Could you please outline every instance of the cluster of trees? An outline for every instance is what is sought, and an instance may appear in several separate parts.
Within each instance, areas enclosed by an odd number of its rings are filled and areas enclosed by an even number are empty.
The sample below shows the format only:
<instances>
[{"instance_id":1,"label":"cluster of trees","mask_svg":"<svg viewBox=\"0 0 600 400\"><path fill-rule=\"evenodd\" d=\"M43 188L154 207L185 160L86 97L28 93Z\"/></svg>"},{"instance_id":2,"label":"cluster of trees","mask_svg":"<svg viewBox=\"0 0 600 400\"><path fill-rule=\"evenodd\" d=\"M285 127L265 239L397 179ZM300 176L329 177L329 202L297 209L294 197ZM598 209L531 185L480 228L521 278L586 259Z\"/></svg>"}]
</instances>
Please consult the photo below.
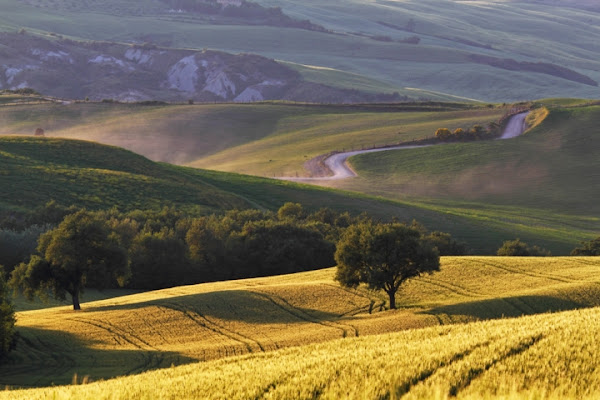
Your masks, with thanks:
<instances>
[{"instance_id":1,"label":"cluster of trees","mask_svg":"<svg viewBox=\"0 0 600 400\"><path fill-rule=\"evenodd\" d=\"M29 297L52 294L61 300L70 294L75 309L79 308L79 294L87 287L104 288L121 286L138 289L155 289L210 281L274 275L327 267L335 265L336 244L350 227L374 222L366 215L354 216L325 208L308 214L298 203L286 203L276 212L265 212L257 210L234 210L221 215L190 217L170 208L159 211L137 211L122 213L115 210L90 212L85 210L62 209L51 203L35 214L45 223L67 213L59 223L40 235L34 250L32 240L33 234L43 232L39 225L28 228L28 245L23 249L13 246L12 259L6 263L8 272L12 270L10 284ZM432 248L444 255L466 254L466 247L444 232L430 232L414 221L410 227ZM23 256L29 250L31 255Z\"/></svg>"},{"instance_id":2,"label":"cluster of trees","mask_svg":"<svg viewBox=\"0 0 600 400\"><path fill-rule=\"evenodd\" d=\"M335 241L341 230L353 222L354 218L349 215L326 210L310 214L304 212L301 206L289 203L285 205L276 213L255 210L231 211L221 216L188 217L168 207L160 211L139 211L120 213L114 210L93 212L80 210L68 215L54 228L40 235L35 253L29 259L16 266L11 276L11 285L22 290L27 297L51 292L55 297L63 299L68 293L72 298L75 309L79 308L79 295L86 287L103 288L121 286L139 289L154 289L209 281L280 274L332 266L334 262Z\"/></svg>"},{"instance_id":3,"label":"cluster of trees","mask_svg":"<svg viewBox=\"0 0 600 400\"><path fill-rule=\"evenodd\" d=\"M447 128L438 128L435 133L435 138L440 141L469 141L489 139L499 136L501 132L501 126L493 121L487 128L480 125L475 125L467 129L458 128L453 131Z\"/></svg>"}]
</instances>

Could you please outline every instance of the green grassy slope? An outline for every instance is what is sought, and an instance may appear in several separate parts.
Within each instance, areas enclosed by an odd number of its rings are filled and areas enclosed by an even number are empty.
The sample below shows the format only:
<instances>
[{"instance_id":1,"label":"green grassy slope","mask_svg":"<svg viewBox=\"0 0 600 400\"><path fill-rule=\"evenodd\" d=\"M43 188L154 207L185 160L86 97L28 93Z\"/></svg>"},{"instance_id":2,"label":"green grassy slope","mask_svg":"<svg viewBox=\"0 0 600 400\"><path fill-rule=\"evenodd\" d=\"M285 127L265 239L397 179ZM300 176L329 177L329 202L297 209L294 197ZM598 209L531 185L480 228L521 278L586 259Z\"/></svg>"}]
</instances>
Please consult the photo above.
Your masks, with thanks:
<instances>
[{"instance_id":1,"label":"green grassy slope","mask_svg":"<svg viewBox=\"0 0 600 400\"><path fill-rule=\"evenodd\" d=\"M330 113L318 113L302 118L286 118L281 120L275 132L269 136L239 146L233 147L190 163L193 166L228 171L233 171L265 176L306 176L311 173L304 168L305 162L315 157L334 151L369 148L432 137L436 129L443 126L467 128L476 124L486 125L490 122L496 121L507 111L502 108L482 108L462 111L405 112L385 113L376 112Z\"/></svg>"},{"instance_id":2,"label":"green grassy slope","mask_svg":"<svg viewBox=\"0 0 600 400\"><path fill-rule=\"evenodd\" d=\"M303 173L302 164L309 159L333 150L395 143L432 135L438 124L467 125L478 122L485 123L498 119L506 111L502 108L481 108L463 103L433 105L420 103L394 106L325 106L278 103L244 104L144 106L135 104L77 103L67 105L51 103L49 104L0 107L0 117L4 123L0 127L0 134L31 135L39 127L43 128L47 136L85 139L126 148L155 160L267 176ZM237 165L228 165L230 157L236 159ZM404 110L420 112L396 112ZM217 153L214 158L204 159ZM438 111L453 111L445 114Z\"/></svg>"},{"instance_id":3,"label":"green grassy slope","mask_svg":"<svg viewBox=\"0 0 600 400\"><path fill-rule=\"evenodd\" d=\"M18 313L19 342L7 365L0 367L2 384L37 386L70 383L74 374L94 380L193 362L226 358L217 365L225 366L239 362L229 356L252 353L249 359L269 359L280 355L259 354L282 348L357 336L366 336L402 330L502 318L489 326L504 327L498 334L483 338L480 345L490 350L484 361L499 356L496 341L505 336L508 341L522 337L514 327L525 320L512 322L503 318L598 306L598 260L594 258L546 258L444 257L440 273L409 281L398 294L398 311L379 312L385 297L363 289L343 290L333 280L334 268L282 276L203 284L137 294L82 304L83 312L73 312L66 307ZM462 334L452 340L452 334L469 331L475 336L480 325L435 328L454 343L462 343ZM564 325L543 322L534 332L550 337ZM354 339L346 339L346 344L323 344L319 348L354 346ZM429 337L428 330L402 334ZM374 336L363 340L379 343L385 336ZM252 383L245 381L235 387L241 392ZM256 375L263 376L262 366L255 366ZM197 371L212 364L193 365ZM583 313L593 319L596 311L588 311ZM119 393L117 398L128 398L129 393ZM35 396L37 392L24 392L22 396ZM542 316L539 321L551 321L552 317ZM423 357L437 352L423 351ZM18 399L17 392L7 394Z\"/></svg>"},{"instance_id":4,"label":"green grassy slope","mask_svg":"<svg viewBox=\"0 0 600 400\"><path fill-rule=\"evenodd\" d=\"M578 208L558 210L549 198L542 208L538 203L498 204L486 197L487 204L474 197L479 193L473 188L455 199L437 196L432 188L432 199L406 196L414 193L400 185L394 186L392 178L356 179L341 184L352 190L364 191L387 199L241 175L196 170L152 163L123 151L107 156L80 156L81 165L58 162L50 170L44 166L44 148L36 145L54 143L55 149L66 162L70 152L81 153L82 149L63 151L59 140L5 139L14 147L24 146L15 157L9 153L3 160L13 173L0 177L13 191L4 192L3 208L27 209L45 203L52 198L64 203L96 208L110 207L114 204L123 209L155 207L171 204L188 209L203 208L205 212L234 207L253 207L276 209L287 201L301 201L309 210L325 206L358 213L365 211L384 219L396 216L404 221L419 220L429 228L446 231L465 241L480 254L491 254L506 240L516 237L549 248L556 254L568 254L579 242L597 236L598 215ZM395 113L379 106L362 108L274 104L183 106L150 106L107 104L52 104L0 107L0 114L5 123L0 129L1 133L32 134L37 127L45 128L47 134L84 138L125 146L155 158L176 162L212 154L230 145L230 149L213 156L213 162L195 163L214 169L217 158L229 162L232 170L270 175L294 175L308 158L335 149L368 147L427 136L442 124L451 128L496 119L503 111L499 109L456 110L443 113L411 112ZM507 142L448 145L447 149L475 149L511 145ZM422 179L415 181L424 188L436 187ZM568 199L568 193L560 194L557 187L556 199ZM129 164L149 166L132 171ZM522 199L533 195L523 189ZM96 147L89 142L86 148L93 152ZM373 161L373 167L383 168L383 164ZM580 197L577 201L583 204L590 198ZM417 165L426 164L423 158L418 158ZM551 127L553 123L545 123L540 129ZM510 157L524 156L517 151ZM427 154L420 150L410 155ZM433 160L431 165L438 165L441 161ZM484 160L474 154L471 159ZM109 151L103 147L99 154Z\"/></svg>"},{"instance_id":5,"label":"green grassy slope","mask_svg":"<svg viewBox=\"0 0 600 400\"><path fill-rule=\"evenodd\" d=\"M60 204L81 206L93 209L107 209L115 206L122 210L160 208L170 204L184 211L199 213L219 212L233 208L258 208L276 210L287 201L301 202L308 209L315 210L326 207L357 214L365 211L378 218L388 219L394 216L403 221L419 220L431 229L449 231L462 238L461 234L475 232L474 237L464 237L477 252L485 252L498 247L500 243L488 240L495 230L466 218L447 216L409 204L360 194L251 176L181 167L153 162L126 150L85 141L45 138L21 137L2 137L0 141L0 185L6 189L0 193L0 207L4 210L29 211L54 199ZM576 244L571 237L564 237L557 242L569 248Z\"/></svg>"},{"instance_id":6,"label":"green grassy slope","mask_svg":"<svg viewBox=\"0 0 600 400\"><path fill-rule=\"evenodd\" d=\"M552 63L565 67L599 81L597 53L600 35L598 14L558 3L553 5L516 1L461 2L453 0L415 0L396 2L332 1L258 0L263 5L282 7L284 12L300 19L308 19L336 32L331 34L273 27L230 25L210 25L207 20L187 15L174 15L150 0L117 3L111 0L91 3L37 0L29 4L15 0L1 0L0 30L15 31L23 27L33 32L53 32L70 37L97 40L152 42L173 47L212 48L236 52L251 52L295 63L328 67L368 77L392 88L418 88L488 101L524 99L565 95L580 97L593 97L597 91L597 87L538 72L508 70L479 63L471 57L475 54L519 61ZM305 75L316 81L346 86L349 82L346 76L311 71ZM418 36L422 41L417 45L397 42L412 36ZM388 36L393 42L372 40L372 36Z\"/></svg>"},{"instance_id":7,"label":"green grassy slope","mask_svg":"<svg viewBox=\"0 0 600 400\"><path fill-rule=\"evenodd\" d=\"M220 212L231 208L256 208L276 210L287 201L301 202L308 209L316 210L322 207L328 207L341 211L349 211L356 214L365 211L379 218L388 219L395 216L404 221L419 220L432 229L439 229L456 233L460 236L460 232L478 232L479 239L470 244L479 252L485 252L488 247L497 247L496 243L486 243L486 238L493 232L483 225L478 226L463 218L443 218L440 214L407 204L359 194L277 180L221 172L207 171L156 163L130 152L113 147L82 141L58 139L25 137L0 137L0 185L6 189L0 195L0 207L4 210L28 211L53 199L64 205L73 205L95 209L107 209L115 206L122 210L160 208L170 205L189 212L202 213ZM573 247L572 239L565 239L563 245Z\"/></svg>"},{"instance_id":8,"label":"green grassy slope","mask_svg":"<svg viewBox=\"0 0 600 400\"><path fill-rule=\"evenodd\" d=\"M370 193L387 194L390 198L395 193L441 199L441 201L463 199L506 206L519 206L543 209L557 213L594 216L600 214L600 206L595 200L600 195L598 184L599 154L598 147L594 145L598 135L597 124L600 119L600 106L551 109L547 118L539 125L519 138L501 141L448 145L407 151L397 151L376 155L363 155L352 158L351 162L362 178L349 182L347 187L358 188Z\"/></svg>"}]
</instances>

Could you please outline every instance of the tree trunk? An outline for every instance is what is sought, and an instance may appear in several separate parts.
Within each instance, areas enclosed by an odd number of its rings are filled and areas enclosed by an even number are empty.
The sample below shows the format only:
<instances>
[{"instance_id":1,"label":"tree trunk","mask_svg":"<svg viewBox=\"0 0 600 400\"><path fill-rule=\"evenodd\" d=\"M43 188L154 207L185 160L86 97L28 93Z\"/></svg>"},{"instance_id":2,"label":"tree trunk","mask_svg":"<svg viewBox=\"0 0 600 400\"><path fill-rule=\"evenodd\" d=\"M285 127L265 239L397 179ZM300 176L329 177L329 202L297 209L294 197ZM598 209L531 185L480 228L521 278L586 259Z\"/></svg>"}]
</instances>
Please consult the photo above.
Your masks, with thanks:
<instances>
[{"instance_id":1,"label":"tree trunk","mask_svg":"<svg viewBox=\"0 0 600 400\"><path fill-rule=\"evenodd\" d=\"M387 291L387 293L389 297L389 301L390 309L396 309L395 289L390 291Z\"/></svg>"},{"instance_id":2,"label":"tree trunk","mask_svg":"<svg viewBox=\"0 0 600 400\"><path fill-rule=\"evenodd\" d=\"M72 294L73 305L73 309L75 310L79 310L81 309L79 301L79 292L74 292L76 293Z\"/></svg>"}]
</instances>

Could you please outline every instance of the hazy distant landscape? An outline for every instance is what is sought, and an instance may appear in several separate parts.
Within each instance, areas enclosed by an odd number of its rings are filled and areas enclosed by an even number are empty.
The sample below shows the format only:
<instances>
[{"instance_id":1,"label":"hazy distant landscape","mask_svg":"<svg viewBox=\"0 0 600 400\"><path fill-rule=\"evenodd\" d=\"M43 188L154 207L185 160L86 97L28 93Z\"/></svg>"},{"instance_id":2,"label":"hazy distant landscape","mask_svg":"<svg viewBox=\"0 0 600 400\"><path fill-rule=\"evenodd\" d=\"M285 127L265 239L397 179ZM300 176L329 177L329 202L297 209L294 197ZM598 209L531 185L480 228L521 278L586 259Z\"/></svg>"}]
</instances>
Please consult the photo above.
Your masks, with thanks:
<instances>
[{"instance_id":1,"label":"hazy distant landscape","mask_svg":"<svg viewBox=\"0 0 600 400\"><path fill-rule=\"evenodd\" d=\"M251 24L247 21L215 21L203 14L185 11L173 13L166 3L147 0L135 2L104 1L100 4L62 0L51 2L45 0L31 1L3 0L0 30L16 32L22 29L32 34L62 36L70 39L150 44L168 48L211 49L237 53L253 53L282 61L335 69L328 70L301 69L307 80L322 84L347 86L348 77L336 71L355 74L381 83L389 94L395 92L415 98L427 97L420 92L411 93L413 88L486 101L514 101L550 97L595 97L600 79L600 65L597 58L600 20L596 12L588 12L591 2L541 2L511 1L461 2L446 0L365 3L360 1L314 1L302 2L273 0L256 2L266 7L281 7L284 13L297 20L307 20L325 28L326 32ZM410 37L419 37L419 43L404 43Z\"/></svg>"},{"instance_id":2,"label":"hazy distant landscape","mask_svg":"<svg viewBox=\"0 0 600 400\"><path fill-rule=\"evenodd\" d=\"M600 6L593 0L323 0L100 0L0 0L0 385L0 399L449 399L592 399L600 397L599 307L600 229L600 148L596 144L600 130Z\"/></svg>"}]
</instances>

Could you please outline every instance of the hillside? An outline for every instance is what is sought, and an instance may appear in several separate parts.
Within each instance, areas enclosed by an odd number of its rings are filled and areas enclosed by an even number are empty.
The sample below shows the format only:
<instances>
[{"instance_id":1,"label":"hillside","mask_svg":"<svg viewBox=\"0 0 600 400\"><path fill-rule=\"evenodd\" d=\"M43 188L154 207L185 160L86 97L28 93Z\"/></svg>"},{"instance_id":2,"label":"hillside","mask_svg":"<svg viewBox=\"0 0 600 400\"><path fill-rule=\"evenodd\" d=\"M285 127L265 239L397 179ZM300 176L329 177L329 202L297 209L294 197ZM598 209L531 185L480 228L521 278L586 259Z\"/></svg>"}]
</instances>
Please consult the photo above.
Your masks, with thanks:
<instances>
[{"instance_id":1,"label":"hillside","mask_svg":"<svg viewBox=\"0 0 600 400\"><path fill-rule=\"evenodd\" d=\"M528 399L534 398L561 399L593 399L598 397L598 353L597 346L599 309L595 309L463 325L454 327L441 327L368 337L344 339L321 344L291 348L261 355L239 356L228 359L165 369L96 383L0 393L0 399L102 399L159 398L170 399L195 398L218 399L224 396L231 399L263 398L282 399L297 398L301 399L322 398L376 399L382 398L433 399L455 398L460 399L493 398ZM86 379L77 378L78 383Z\"/></svg>"},{"instance_id":2,"label":"hillside","mask_svg":"<svg viewBox=\"0 0 600 400\"><path fill-rule=\"evenodd\" d=\"M25 33L20 34L0 33L0 52L4 64L0 65L0 89L15 89L29 87L50 96L72 99L135 101L152 100L188 102L188 100L202 102L250 102L276 99L320 103L348 103L398 101L416 98L392 94L391 90L384 90L387 94L348 89L307 82L297 70L268 58L249 54L233 54L206 49L201 51L160 48L152 44L132 45L104 42L79 42L64 38L35 36Z\"/></svg>"},{"instance_id":3,"label":"hillside","mask_svg":"<svg viewBox=\"0 0 600 400\"><path fill-rule=\"evenodd\" d=\"M276 379L291 353L310 378L314 372L298 355L312 353L303 347L272 353L278 349L319 342L329 342L309 348L329 356L334 351L349 365L359 361L345 353L362 343L371 348L372 356L392 353L380 351L387 341L403 344L419 352L421 363L410 357L405 360L418 370L430 364L422 357L446 357L443 352L422 350L427 338L440 337L439 347L452 352L455 346L476 346L464 354L465 362L496 365L477 380L477 386L487 390L486 382L511 363L504 353L533 337L538 339L515 354L533 360L555 345L555 338L570 334L569 343L585 346L598 330L594 322L583 328L583 321L597 321L597 309L565 314L545 315L530 319L508 320L504 318L597 306L599 295L597 269L600 263L594 258L551 258L446 257L442 259L441 272L409 282L398 295L399 311L379 312L383 297L365 290L343 290L332 279L334 270L330 269L283 276L204 284L131 295L82 304L83 312L73 312L66 307L18 313L18 325L21 336L9 364L1 367L2 384L41 386L70 383L75 372L80 379L95 380L205 360L222 359L216 363L193 364L183 369L166 369L155 374L201 373L215 369L243 368L236 363L259 362L251 368L267 379ZM388 377L392 367L397 371L404 370L402 358L376 358ZM254 389L251 379L241 384L231 385L232 395L244 397ZM440 325L446 326L385 336L369 335ZM439 376L425 384L453 382L442 367ZM140 384L127 383L125 391L144 387L144 379L153 379L151 375L140 375ZM539 362L531 374L548 373L545 362ZM452 325L458 323L502 318L487 324ZM224 390L208 385L201 397ZM273 370L261 363L280 359ZM378 383L364 385L374 390L386 390ZM21 396L45 395L50 392L24 392ZM327 369L321 372L323 379L335 379ZM187 380L189 384L207 381L199 377ZM564 355L557 348L546 355L560 353L558 363ZM131 392L122 392L116 398L131 397ZM460 357L449 370L462 365ZM578 381L578 391L589 388ZM250 353L248 357L240 359L230 357ZM17 392L0 395L17 398ZM120 381L108 381L99 385L111 385ZM224 376L218 381L231 386ZM272 389L282 390L277 383ZM394 355L405 351L396 349Z\"/></svg>"},{"instance_id":4,"label":"hillside","mask_svg":"<svg viewBox=\"0 0 600 400\"><path fill-rule=\"evenodd\" d=\"M469 126L478 123L484 125L497 120L507 111L507 107L486 107L463 103L422 103L363 105L318 105L282 103L192 105L162 105L91 103L80 102L69 104L53 103L0 107L0 117L3 121L0 134L32 135L38 127L44 129L47 136L84 139L125 148L157 161L266 176L306 175L303 164L314 157L343 148L361 148L409 141L431 136L440 125ZM0 100L15 101L15 95L0 95Z\"/></svg>"},{"instance_id":5,"label":"hillside","mask_svg":"<svg viewBox=\"0 0 600 400\"><path fill-rule=\"evenodd\" d=\"M550 107L548 116L539 125L522 136L511 140L451 145L420 149L408 152L396 151L374 156L366 154L354 157L350 162L362 178L343 183L340 187L393 197L395 193L401 193L405 196L419 196L446 202L463 200L503 206L518 206L552 210L556 213L597 216L600 211L597 202L591 200L599 196L597 181L600 155L598 147L593 145L598 135L596 127L600 117L600 106Z\"/></svg>"},{"instance_id":6,"label":"hillside","mask_svg":"<svg viewBox=\"0 0 600 400\"><path fill-rule=\"evenodd\" d=\"M321 27L322 31L268 25L269 21L257 22L215 19L184 10L175 12L166 3L146 0L136 2L107 0L92 3L67 0L2 0L3 14L0 18L0 30L13 33L23 29L32 34L61 36L76 39L142 44L146 43L166 47L201 50L205 48L235 53L250 53L297 64L329 68L373 79L404 96L421 98L427 95L438 96L442 93L486 101L512 101L555 96L595 97L600 76L597 56L600 36L600 15L592 2L524 1L490 0L482 3L451 0L413 0L398 2L333 1L257 0L264 7L279 7L283 15ZM337 86L340 75L317 73L320 69L311 69L305 76L311 83ZM353 87L345 75L345 89ZM423 90L410 95L411 87Z\"/></svg>"},{"instance_id":7,"label":"hillside","mask_svg":"<svg viewBox=\"0 0 600 400\"><path fill-rule=\"evenodd\" d=\"M395 217L402 221L418 220L430 229L445 231L466 242L478 254L493 254L503 241L519 237L528 242L548 248L556 255L567 255L581 240L590 240L598 235L598 216L578 207L557 212L550 201L542 207L538 204L500 205L475 201L435 199L408 197L402 192L370 191L371 195L354 192L345 192L277 180L157 164L129 152L94 144L47 138L18 138L2 137L0 143L3 153L0 164L11 175L0 175L0 183L12 189L4 193L1 206L4 211L28 211L53 199L64 205L74 204L94 209L116 207L124 211L139 208L160 208L169 204L193 213L205 213L234 208L259 208L275 210L287 201L302 202L307 209L314 210L325 207L357 214L365 211L378 218L388 219ZM295 174L312 157L342 146L355 148L411 140L430 135L436 128L446 124L452 128L496 119L504 109L476 109L463 105L430 105L436 112L417 111L397 112L397 106L337 107L273 104L239 105L147 106L132 104L60 104L47 102L39 105L19 105L0 107L3 124L0 133L18 133L32 135L36 128L42 127L48 136L78 137L124 146L159 160L188 163L200 157L222 152L236 158L240 172L256 172L261 169L270 175ZM488 144L464 144L468 147L504 145L496 142ZM568 104L578 104L578 100L553 100ZM594 198L580 197L580 206ZM353 190L367 190L357 185ZM69 160L69 154L79 155ZM381 189L377 181L372 186Z\"/></svg>"}]
</instances>

